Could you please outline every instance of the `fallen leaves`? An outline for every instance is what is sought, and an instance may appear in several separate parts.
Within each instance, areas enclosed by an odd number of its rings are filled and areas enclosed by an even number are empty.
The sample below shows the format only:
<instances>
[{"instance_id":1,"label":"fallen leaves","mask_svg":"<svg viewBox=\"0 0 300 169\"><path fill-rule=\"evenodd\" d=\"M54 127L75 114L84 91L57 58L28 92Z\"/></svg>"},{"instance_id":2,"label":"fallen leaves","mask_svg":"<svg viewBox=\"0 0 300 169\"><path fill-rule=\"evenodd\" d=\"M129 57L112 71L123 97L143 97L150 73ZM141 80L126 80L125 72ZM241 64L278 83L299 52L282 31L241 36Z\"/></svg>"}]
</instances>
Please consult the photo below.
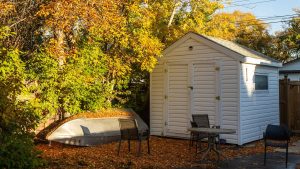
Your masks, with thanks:
<instances>
[{"instance_id":1,"label":"fallen leaves","mask_svg":"<svg viewBox=\"0 0 300 169\"><path fill-rule=\"evenodd\" d=\"M150 146L151 152L149 156L147 153L147 146L146 141L142 141L142 155L137 158L137 145L135 141L132 141L131 147L131 151L129 154L126 141L122 141L120 156L117 155L117 147L118 143L113 143L95 146L96 147L80 147L60 144L58 143L52 143L52 147L46 144L38 144L37 148L42 151L42 158L46 160L49 164L44 168L92 168L131 169L141 168L145 169L176 168L190 168L194 167L207 168L215 168L216 162L212 161L218 157L212 152L210 152L207 158L213 162L202 164L197 163L201 157L201 154L195 156L195 147L189 148L189 141L187 140L164 138L151 136L150 141ZM263 141L257 141L248 146L239 147L235 145L221 145L221 150L223 155L222 159L226 158L227 159L261 153L264 153L264 148ZM202 147L206 147L206 143L202 143ZM268 149L268 151L272 151L274 149Z\"/></svg>"}]
</instances>

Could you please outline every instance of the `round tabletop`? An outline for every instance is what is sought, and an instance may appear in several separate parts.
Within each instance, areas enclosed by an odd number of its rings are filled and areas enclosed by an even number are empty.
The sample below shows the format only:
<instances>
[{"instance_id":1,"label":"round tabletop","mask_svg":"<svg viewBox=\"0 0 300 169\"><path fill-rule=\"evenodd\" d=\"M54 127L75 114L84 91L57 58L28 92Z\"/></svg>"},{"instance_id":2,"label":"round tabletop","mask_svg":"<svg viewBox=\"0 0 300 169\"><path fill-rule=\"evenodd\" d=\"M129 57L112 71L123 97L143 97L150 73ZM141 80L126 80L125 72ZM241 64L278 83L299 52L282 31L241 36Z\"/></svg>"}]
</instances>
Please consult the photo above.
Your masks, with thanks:
<instances>
[{"instance_id":1,"label":"round tabletop","mask_svg":"<svg viewBox=\"0 0 300 169\"><path fill-rule=\"evenodd\" d=\"M203 133L214 134L232 134L236 133L236 130L231 129L215 128L205 128L199 127L201 128L188 128L188 131Z\"/></svg>"}]
</instances>

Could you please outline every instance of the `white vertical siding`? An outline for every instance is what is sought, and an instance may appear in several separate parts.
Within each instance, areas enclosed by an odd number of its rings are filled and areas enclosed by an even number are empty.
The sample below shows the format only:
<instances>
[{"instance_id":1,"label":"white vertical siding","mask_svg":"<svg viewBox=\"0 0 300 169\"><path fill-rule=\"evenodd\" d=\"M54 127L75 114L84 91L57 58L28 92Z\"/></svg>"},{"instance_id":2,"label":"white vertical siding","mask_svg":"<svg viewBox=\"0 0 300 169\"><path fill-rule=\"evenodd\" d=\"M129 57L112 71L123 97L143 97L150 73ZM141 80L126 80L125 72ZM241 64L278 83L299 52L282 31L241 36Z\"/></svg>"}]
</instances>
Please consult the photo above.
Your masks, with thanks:
<instances>
[{"instance_id":1,"label":"white vertical siding","mask_svg":"<svg viewBox=\"0 0 300 169\"><path fill-rule=\"evenodd\" d=\"M150 131L151 135L162 135L163 131L164 121L163 122L164 98L164 65L160 63L158 63L153 71L150 76L150 125Z\"/></svg>"},{"instance_id":2,"label":"white vertical siding","mask_svg":"<svg viewBox=\"0 0 300 169\"><path fill-rule=\"evenodd\" d=\"M241 77L240 81L241 85L240 98L240 115L241 123L240 121L241 131L241 144L242 144L257 140L262 138L267 124L279 124L279 94L278 69L276 68L264 66L260 66L248 64L241 64ZM255 73L267 75L268 77L268 91L259 91L255 90L254 77Z\"/></svg>"},{"instance_id":3,"label":"white vertical siding","mask_svg":"<svg viewBox=\"0 0 300 169\"><path fill-rule=\"evenodd\" d=\"M216 111L217 113L216 104L217 100L215 98L217 94L216 91L216 76L215 65L213 64L193 64L193 89L192 93L193 95L192 114L208 114L210 123L211 124L215 125L217 120L216 117Z\"/></svg>"},{"instance_id":4,"label":"white vertical siding","mask_svg":"<svg viewBox=\"0 0 300 169\"><path fill-rule=\"evenodd\" d=\"M166 135L168 136L181 137L185 137L189 136L189 132L187 130L189 121L188 117L189 113L188 114L189 108L189 92L187 87L188 85L188 65L186 64L170 64L167 69L168 75L168 83L167 87L168 87L167 110L167 123L166 128L167 126Z\"/></svg>"},{"instance_id":5,"label":"white vertical siding","mask_svg":"<svg viewBox=\"0 0 300 169\"><path fill-rule=\"evenodd\" d=\"M194 63L220 63L220 78L219 82L221 94L221 102L219 110L221 115L221 119L220 123L223 128L233 129L237 131L237 134L223 135L221 136L229 143L238 144L238 117L239 87L239 71L238 66L239 62L232 58L219 51L212 48L202 43L191 38L189 38L184 42L179 45L174 49L165 55L156 67L151 75L151 90L150 99L151 103L150 107L150 120L151 134L156 135L160 135L163 130L164 121L162 121L165 113L163 107L164 93L165 89L163 84L165 80L164 71L162 67L162 61L166 62L167 65L175 62L188 63L191 65ZM193 46L193 50L189 50L189 46ZM214 125L214 121L210 122ZM192 112L188 112L191 114Z\"/></svg>"}]
</instances>

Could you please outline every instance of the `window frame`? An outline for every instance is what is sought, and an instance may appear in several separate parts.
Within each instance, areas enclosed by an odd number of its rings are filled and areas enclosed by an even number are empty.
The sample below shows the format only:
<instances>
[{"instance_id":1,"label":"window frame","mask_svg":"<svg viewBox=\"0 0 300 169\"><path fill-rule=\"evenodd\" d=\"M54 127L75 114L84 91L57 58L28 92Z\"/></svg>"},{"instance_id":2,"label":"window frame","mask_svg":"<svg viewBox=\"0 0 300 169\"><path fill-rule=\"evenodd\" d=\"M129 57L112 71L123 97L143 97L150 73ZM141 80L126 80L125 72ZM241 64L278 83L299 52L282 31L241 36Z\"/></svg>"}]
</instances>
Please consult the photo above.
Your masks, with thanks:
<instances>
[{"instance_id":1,"label":"window frame","mask_svg":"<svg viewBox=\"0 0 300 169\"><path fill-rule=\"evenodd\" d=\"M268 92L269 90L269 75L266 73L259 73L255 72L254 75L254 85L255 91L260 92ZM267 84L267 88L265 89L257 89L256 84L257 84L256 81L256 76L263 76L267 77L267 82L266 80Z\"/></svg>"}]
</instances>

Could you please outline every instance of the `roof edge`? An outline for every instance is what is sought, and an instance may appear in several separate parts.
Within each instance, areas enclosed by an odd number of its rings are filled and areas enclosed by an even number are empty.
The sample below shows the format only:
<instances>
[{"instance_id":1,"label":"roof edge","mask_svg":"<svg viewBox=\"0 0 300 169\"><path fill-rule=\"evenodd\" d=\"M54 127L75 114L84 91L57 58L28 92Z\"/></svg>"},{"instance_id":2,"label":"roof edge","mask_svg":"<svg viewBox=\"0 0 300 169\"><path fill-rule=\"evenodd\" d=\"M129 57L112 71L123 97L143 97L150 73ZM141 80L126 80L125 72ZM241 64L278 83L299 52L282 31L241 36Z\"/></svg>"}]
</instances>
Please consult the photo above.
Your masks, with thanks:
<instances>
[{"instance_id":1,"label":"roof edge","mask_svg":"<svg viewBox=\"0 0 300 169\"><path fill-rule=\"evenodd\" d=\"M227 56L237 60L241 62L245 62L245 56L219 44L209 39L204 36L194 32L188 32L176 41L173 43L163 51L163 55L165 55L173 50L179 45L188 39L191 38L210 47L219 51L226 54Z\"/></svg>"}]
</instances>

